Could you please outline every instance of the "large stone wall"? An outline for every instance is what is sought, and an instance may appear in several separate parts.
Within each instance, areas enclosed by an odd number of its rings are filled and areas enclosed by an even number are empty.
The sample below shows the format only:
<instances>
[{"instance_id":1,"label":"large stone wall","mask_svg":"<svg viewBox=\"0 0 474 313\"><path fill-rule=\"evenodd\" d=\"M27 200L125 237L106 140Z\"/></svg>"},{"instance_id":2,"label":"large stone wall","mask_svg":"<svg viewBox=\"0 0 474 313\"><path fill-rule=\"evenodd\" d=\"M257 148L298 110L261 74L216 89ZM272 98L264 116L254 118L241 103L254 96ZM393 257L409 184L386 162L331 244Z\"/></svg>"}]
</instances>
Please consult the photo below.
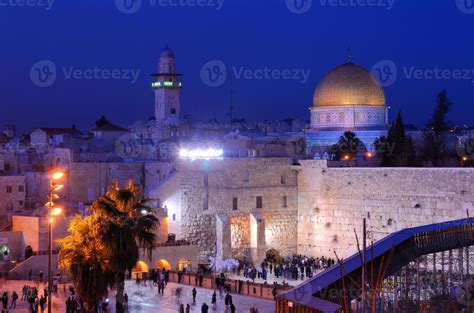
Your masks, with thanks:
<instances>
[{"instance_id":1,"label":"large stone wall","mask_svg":"<svg viewBox=\"0 0 474 313\"><path fill-rule=\"evenodd\" d=\"M217 243L218 247L221 243L232 250L229 256L235 257L245 255L250 257L252 248L261 251L271 248L275 248L287 254L296 252L296 236L292 235L296 233L297 219L297 184L296 172L291 169L291 160L287 158L259 158L255 159L238 159L182 161L179 169L180 181L180 196L179 203L181 236L199 246L199 258L200 262L206 262L208 257L216 254L217 232L226 232L218 237L231 242ZM251 246L250 239L251 232L257 232L251 227L250 217L253 213L263 218L263 229L258 232L258 246ZM229 228L215 222L217 214L226 217L221 220L230 222ZM262 197L262 208L257 208L256 197ZM238 208L234 211L233 204L233 198L237 199ZM283 197L286 197L286 208L284 202ZM261 258L261 253L256 258Z\"/></svg>"},{"instance_id":2,"label":"large stone wall","mask_svg":"<svg viewBox=\"0 0 474 313\"><path fill-rule=\"evenodd\" d=\"M357 251L354 229L361 235L363 218L366 218L370 239L379 240L388 234L404 228L464 218L468 208L473 216L474 190L474 170L466 168L327 168L325 161L306 160L301 162L301 169L298 175L298 253L319 256L334 256L334 249L342 257L347 257Z\"/></svg>"}]
</instances>

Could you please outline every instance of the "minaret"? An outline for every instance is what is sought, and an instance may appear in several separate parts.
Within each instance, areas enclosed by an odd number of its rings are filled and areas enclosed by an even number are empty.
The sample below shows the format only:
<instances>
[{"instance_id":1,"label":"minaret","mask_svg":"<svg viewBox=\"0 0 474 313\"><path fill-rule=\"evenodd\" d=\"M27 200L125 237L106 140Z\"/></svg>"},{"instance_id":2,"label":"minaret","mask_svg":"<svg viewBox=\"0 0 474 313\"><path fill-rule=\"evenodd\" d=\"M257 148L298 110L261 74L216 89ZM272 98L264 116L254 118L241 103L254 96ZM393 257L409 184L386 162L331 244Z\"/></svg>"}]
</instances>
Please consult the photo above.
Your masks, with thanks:
<instances>
[{"instance_id":1,"label":"minaret","mask_svg":"<svg viewBox=\"0 0 474 313\"><path fill-rule=\"evenodd\" d=\"M155 80L152 85L155 95L155 117L156 121L163 121L171 117L180 117L180 97L182 85L180 77L183 75L175 72L175 57L173 51L167 47L161 51L158 68L158 74L154 74Z\"/></svg>"}]
</instances>

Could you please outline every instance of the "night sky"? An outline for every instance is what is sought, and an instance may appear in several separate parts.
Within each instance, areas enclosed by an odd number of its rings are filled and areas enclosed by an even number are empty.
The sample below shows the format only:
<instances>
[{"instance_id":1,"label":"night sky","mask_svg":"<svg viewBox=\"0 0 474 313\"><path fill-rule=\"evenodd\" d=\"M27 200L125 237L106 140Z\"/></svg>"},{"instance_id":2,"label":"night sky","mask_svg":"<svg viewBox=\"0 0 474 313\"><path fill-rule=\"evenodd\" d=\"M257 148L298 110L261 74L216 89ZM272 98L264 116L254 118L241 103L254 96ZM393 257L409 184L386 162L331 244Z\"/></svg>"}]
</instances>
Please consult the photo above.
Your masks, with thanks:
<instances>
[{"instance_id":1,"label":"night sky","mask_svg":"<svg viewBox=\"0 0 474 313\"><path fill-rule=\"evenodd\" d=\"M217 0L207 0L192 6L197 0L160 0L142 0L141 7L136 6L127 11L122 3L136 5L141 3L130 0L29 0L31 5L17 6L27 0L0 0L0 63L1 105L0 126L6 123L16 124L22 133L41 126L68 127L74 124L81 128L89 128L102 113L119 125L128 125L137 120L145 120L153 115L153 97L150 74L157 72L158 55L166 43L176 53L178 71L183 74L182 112L197 120L226 119L229 108L229 80L217 87L209 87L201 78L201 69L208 61L221 60L227 68L227 77L234 75L236 116L249 120L294 117L308 119L314 88L325 73L346 61L348 46L352 49L353 61L369 69L380 61L389 60L395 64L398 74L397 79L385 88L388 103L391 107L391 119L400 108L407 122L423 126L431 114L437 93L445 87L455 104L448 118L454 122L473 124L474 102L474 6L471 0L395 0L391 9L389 0L359 0L363 3L378 1L380 5L357 5L357 0L313 0L309 9L304 0L224 0L221 8ZM301 79L250 79L236 77L234 72L244 69L256 70L266 68L274 70L302 70L311 71L306 82ZM51 60L56 68L56 79L49 87L38 87L33 64L43 60ZM71 70L77 69L81 72L96 68L102 70L131 70L139 74L136 83L128 72L120 72L120 79L105 79L95 76L91 79L78 79L82 75L69 75ZM442 78L431 78L430 74L410 75L412 70L429 70L437 68L448 72ZM177 6L169 6L178 1L183 1ZM53 1L51 9L46 1Z\"/></svg>"}]
</instances>

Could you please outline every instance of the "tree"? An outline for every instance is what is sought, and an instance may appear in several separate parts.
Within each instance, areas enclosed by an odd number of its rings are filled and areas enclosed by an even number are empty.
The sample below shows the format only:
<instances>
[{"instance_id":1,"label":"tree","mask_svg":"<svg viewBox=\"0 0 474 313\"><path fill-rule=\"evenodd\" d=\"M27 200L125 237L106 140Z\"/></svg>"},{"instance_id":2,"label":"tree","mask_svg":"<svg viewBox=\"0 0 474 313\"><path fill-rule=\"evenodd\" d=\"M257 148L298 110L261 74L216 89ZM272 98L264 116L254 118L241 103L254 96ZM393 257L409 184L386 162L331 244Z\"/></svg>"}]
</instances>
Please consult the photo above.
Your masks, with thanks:
<instances>
[{"instance_id":1,"label":"tree","mask_svg":"<svg viewBox=\"0 0 474 313\"><path fill-rule=\"evenodd\" d=\"M448 131L449 127L448 123L446 121L446 115L449 111L452 105L452 103L447 95L447 91L444 89L437 95L437 106L436 106L432 117L427 124L427 127L431 130L436 134L444 133Z\"/></svg>"},{"instance_id":2,"label":"tree","mask_svg":"<svg viewBox=\"0 0 474 313\"><path fill-rule=\"evenodd\" d=\"M357 152L366 150L364 145L356 136L356 134L350 131L345 131L343 135L339 139L338 143L334 144L330 149L332 154L334 154L336 160L339 160L343 158L351 159L356 156Z\"/></svg>"},{"instance_id":3,"label":"tree","mask_svg":"<svg viewBox=\"0 0 474 313\"><path fill-rule=\"evenodd\" d=\"M95 122L97 128L100 128L108 125L112 123L103 115L101 115L100 119Z\"/></svg>"},{"instance_id":4,"label":"tree","mask_svg":"<svg viewBox=\"0 0 474 313\"><path fill-rule=\"evenodd\" d=\"M97 199L90 207L90 211L97 219L100 226L100 233L101 241L104 245L108 259L108 268L114 275L117 290L116 299L116 312L123 312L125 277L126 271L131 271L132 269L139 260L139 249L141 248L151 256L152 250L156 247L157 237L155 230L159 225L159 221L147 204L150 200L142 198L140 189L130 181L125 189L121 189L117 183L113 183L108 192Z\"/></svg>"},{"instance_id":5,"label":"tree","mask_svg":"<svg viewBox=\"0 0 474 313\"><path fill-rule=\"evenodd\" d=\"M440 166L447 163L454 155L453 149L449 149L448 142L448 131L449 127L446 121L446 115L452 105L452 103L447 96L446 90L442 90L437 97L437 103L432 117L427 124L427 129L423 134L423 142L420 153L420 158L422 162L430 164L432 166Z\"/></svg>"},{"instance_id":6,"label":"tree","mask_svg":"<svg viewBox=\"0 0 474 313\"><path fill-rule=\"evenodd\" d=\"M65 238L56 240L60 247L58 259L58 267L73 277L76 289L81 298L87 303L89 309L98 312L99 301L107 295L108 287L114 283L114 274L108 269L107 262L107 255L105 247L99 235L100 231L100 226L92 215L83 219L79 214L71 219L68 230L70 235Z\"/></svg>"},{"instance_id":7,"label":"tree","mask_svg":"<svg viewBox=\"0 0 474 313\"><path fill-rule=\"evenodd\" d=\"M400 110L396 119L392 124L387 134L387 137L384 136L376 140L375 145L378 153L381 157L381 166L389 167L390 166L400 167L405 166L416 166L416 154L413 142L411 137L406 135L405 127Z\"/></svg>"}]
</instances>

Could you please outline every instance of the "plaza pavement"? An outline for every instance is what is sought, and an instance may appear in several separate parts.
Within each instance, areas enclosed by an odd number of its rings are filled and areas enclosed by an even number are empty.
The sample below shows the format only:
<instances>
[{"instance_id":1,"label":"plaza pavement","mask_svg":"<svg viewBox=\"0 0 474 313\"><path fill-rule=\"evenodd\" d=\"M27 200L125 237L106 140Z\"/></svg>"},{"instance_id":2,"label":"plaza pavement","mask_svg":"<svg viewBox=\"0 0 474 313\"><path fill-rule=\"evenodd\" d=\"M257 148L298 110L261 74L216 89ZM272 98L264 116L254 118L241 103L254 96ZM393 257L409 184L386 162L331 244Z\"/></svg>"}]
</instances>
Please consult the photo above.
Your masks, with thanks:
<instances>
[{"instance_id":1,"label":"plaza pavement","mask_svg":"<svg viewBox=\"0 0 474 313\"><path fill-rule=\"evenodd\" d=\"M178 312L180 302L185 306L188 302L191 306L191 312L201 312L201 306L204 301L210 306L210 312L230 312L230 310L226 310L223 298L225 294L221 296L217 292L217 306L214 310L211 305L212 290L196 287L197 292L196 305L192 305L192 286L182 285L171 283L165 288L164 295L158 295L156 287L152 287L152 283L148 282L146 287L142 284L139 288L134 281L126 281L126 291L129 297L129 313L165 313ZM269 313L275 311L275 301L267 300L232 294L233 301L237 312L242 313L248 313L251 307L257 308L260 313ZM17 308L9 310L10 313L22 312L28 312L28 304L20 300L22 287L26 284L37 287L40 291L40 296L43 292L44 284L26 281L0 281L0 293L7 291L9 296L9 306L11 302L11 295L14 290L20 295L17 301ZM53 313L61 313L65 312L65 303L67 296L63 291L63 286L60 286L58 294L53 296ZM111 291L109 300L111 305L110 312L114 312L115 291ZM182 288L180 299L176 295L176 288Z\"/></svg>"}]
</instances>

